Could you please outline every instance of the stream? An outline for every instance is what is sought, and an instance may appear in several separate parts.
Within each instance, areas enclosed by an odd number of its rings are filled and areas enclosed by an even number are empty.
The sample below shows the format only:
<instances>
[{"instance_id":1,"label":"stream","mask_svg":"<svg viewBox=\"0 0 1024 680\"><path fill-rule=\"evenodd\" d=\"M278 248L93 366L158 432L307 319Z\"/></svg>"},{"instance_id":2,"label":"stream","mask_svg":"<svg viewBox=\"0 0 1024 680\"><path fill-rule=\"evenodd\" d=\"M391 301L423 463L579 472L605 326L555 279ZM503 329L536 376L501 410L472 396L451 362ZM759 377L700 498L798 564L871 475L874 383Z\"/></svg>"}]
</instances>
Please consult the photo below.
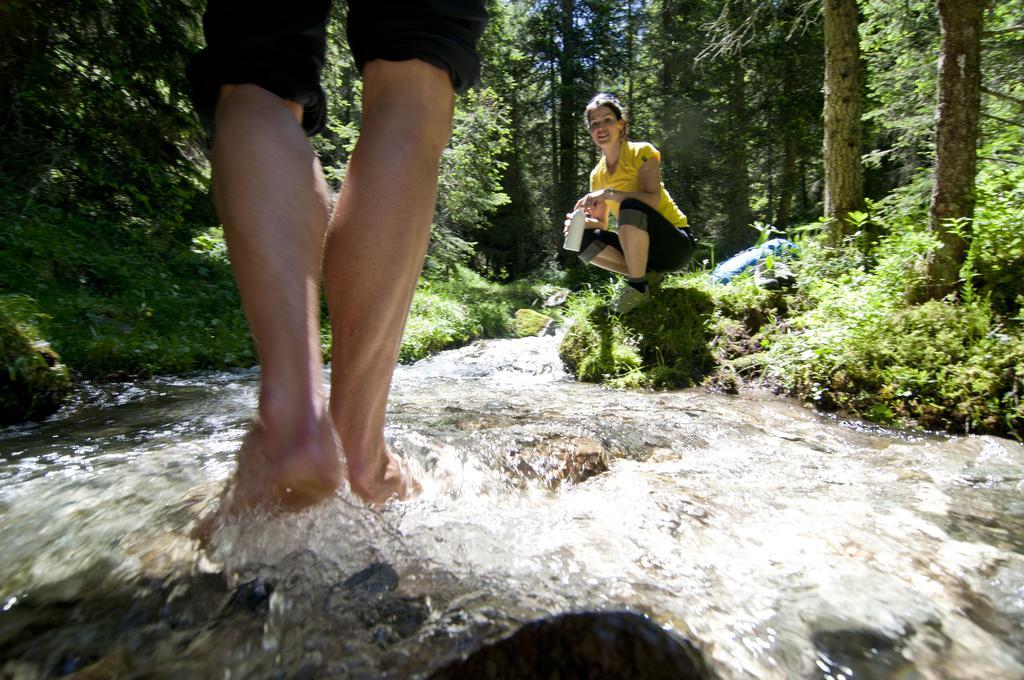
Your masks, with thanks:
<instances>
[{"instance_id":1,"label":"stream","mask_svg":"<svg viewBox=\"0 0 1024 680\"><path fill-rule=\"evenodd\" d=\"M390 678L449 677L1024 678L1024 445L1006 439L889 430L814 412L792 401L752 390L733 397L704 391L626 392L573 382L562 370L554 337L485 341L396 370L386 438L395 450L418 459L429 473L422 498L371 512L346 493L301 514L247 517L221 529L203 551L188 537L195 520L214 505L256 402L259 373L254 370L196 374L82 388L75 404L47 421L0 430L0 677Z\"/></svg>"}]
</instances>

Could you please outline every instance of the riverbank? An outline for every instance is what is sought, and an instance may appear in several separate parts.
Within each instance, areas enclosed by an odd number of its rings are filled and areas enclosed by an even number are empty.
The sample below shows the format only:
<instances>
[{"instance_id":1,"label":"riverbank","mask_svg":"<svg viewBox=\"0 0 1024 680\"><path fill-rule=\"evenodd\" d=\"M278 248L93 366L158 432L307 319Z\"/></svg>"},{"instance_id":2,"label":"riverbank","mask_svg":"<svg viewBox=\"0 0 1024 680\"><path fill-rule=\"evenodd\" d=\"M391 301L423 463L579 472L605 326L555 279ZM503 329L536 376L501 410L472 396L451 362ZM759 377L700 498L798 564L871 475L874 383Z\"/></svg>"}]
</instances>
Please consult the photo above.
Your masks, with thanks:
<instances>
[{"instance_id":1,"label":"riverbank","mask_svg":"<svg viewBox=\"0 0 1024 680\"><path fill-rule=\"evenodd\" d=\"M773 291L758 287L750 270L727 284L714 283L705 270L668 277L648 304L620 318L606 314L609 289L584 290L569 302L571 325L560 352L577 379L619 387L664 389L701 385L714 390L733 392L752 384L794 397L825 411L838 411L884 425L1024 438L1024 330L1019 309L994 293L965 285L958 297L916 303L912 275L931 245L926 239L890 234L865 253L855 247L835 252L814 238L801 241L801 256L789 262L798 280L793 288Z\"/></svg>"},{"instance_id":2,"label":"riverbank","mask_svg":"<svg viewBox=\"0 0 1024 680\"><path fill-rule=\"evenodd\" d=\"M157 228L123 227L79 215L40 208L20 214L7 210L0 223L6 244L0 255L0 326L4 372L0 377L0 394L5 424L46 417L60 406L74 380L129 380L159 375L254 366L257 361L231 273L222 232L217 226L194 235L182 248L180 233L160 248ZM536 306L556 287L536 279L498 285L461 265L421 278L401 349L401 361L408 362L485 337L513 336L516 310ZM325 361L329 356L331 339L324 307L321 346Z\"/></svg>"},{"instance_id":3,"label":"riverbank","mask_svg":"<svg viewBox=\"0 0 1024 680\"><path fill-rule=\"evenodd\" d=\"M794 288L770 291L757 286L749 272L724 285L711 282L706 270L668 277L651 303L621 318L606 314L611 288L591 270L572 270L509 283L496 283L461 265L421 278L399 356L406 363L480 339L517 335L516 311L524 308L551 314L570 327L560 354L577 379L616 387L668 389L700 385L716 391L736 392L744 385L767 387L828 411L840 410L879 424L1024 437L1024 324L1014 286L992 275L1010 268L1015 251L985 246L1000 233L989 226L977 236L978 253L972 266L996 284L985 285L972 277L956 299L916 303L913 281L932 244L924 233L908 228L890 230L872 245L831 250L813 237L800 240L801 256L790 263L798 278ZM151 242L126 230L116 243L96 239L88 224L65 216L61 226L36 217L34 221L9 225L9 246L0 257L5 315L19 329L23 351L5 354L7 388L24 396L23 383L31 373L48 381L11 421L43 417L57 407L71 379L109 380L255 365L256 360L232 280L221 231L216 227L191 238L191 248L155 251ZM555 314L543 303L563 285L577 290ZM330 336L324 325L322 350L328 357Z\"/></svg>"}]
</instances>

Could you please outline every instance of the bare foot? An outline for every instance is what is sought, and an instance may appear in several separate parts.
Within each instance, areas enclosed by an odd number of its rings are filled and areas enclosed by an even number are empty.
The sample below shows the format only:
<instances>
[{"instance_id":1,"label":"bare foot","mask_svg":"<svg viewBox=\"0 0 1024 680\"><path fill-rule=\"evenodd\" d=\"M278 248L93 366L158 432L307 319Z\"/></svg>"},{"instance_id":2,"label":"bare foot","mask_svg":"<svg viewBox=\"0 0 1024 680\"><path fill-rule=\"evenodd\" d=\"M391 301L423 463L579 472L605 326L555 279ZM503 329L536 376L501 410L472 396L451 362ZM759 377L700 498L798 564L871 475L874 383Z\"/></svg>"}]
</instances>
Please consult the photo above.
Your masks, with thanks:
<instances>
[{"instance_id":1,"label":"bare foot","mask_svg":"<svg viewBox=\"0 0 1024 680\"><path fill-rule=\"evenodd\" d=\"M314 505L330 497L342 484L345 478L340 442L325 417L325 424L313 441L292 448L272 450L267 444L267 436L263 426L258 419L252 422L238 452L236 471L225 487L214 512L200 520L191 535L205 543L225 521L256 510L284 511L297 511Z\"/></svg>"},{"instance_id":2,"label":"bare foot","mask_svg":"<svg viewBox=\"0 0 1024 680\"><path fill-rule=\"evenodd\" d=\"M384 453L379 463L371 467L361 468L349 460L349 480L352 491L372 507L378 507L393 499L404 501L413 499L422 492L422 480L425 474L421 465L416 460L396 456L385 444Z\"/></svg>"}]
</instances>

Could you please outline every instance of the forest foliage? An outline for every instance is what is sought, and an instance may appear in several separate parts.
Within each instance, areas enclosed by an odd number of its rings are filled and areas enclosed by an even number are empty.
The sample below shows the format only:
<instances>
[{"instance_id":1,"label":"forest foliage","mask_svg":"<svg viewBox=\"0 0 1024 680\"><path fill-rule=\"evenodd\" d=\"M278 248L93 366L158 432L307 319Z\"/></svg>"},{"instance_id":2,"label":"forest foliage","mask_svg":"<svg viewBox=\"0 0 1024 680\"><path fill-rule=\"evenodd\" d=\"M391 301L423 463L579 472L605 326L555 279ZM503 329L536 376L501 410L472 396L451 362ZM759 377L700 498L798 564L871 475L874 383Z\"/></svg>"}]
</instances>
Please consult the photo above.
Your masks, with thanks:
<instances>
[{"instance_id":1,"label":"forest foliage","mask_svg":"<svg viewBox=\"0 0 1024 680\"><path fill-rule=\"evenodd\" d=\"M852 350L863 338L834 330L878 332L862 321L883 309L891 333L920 334L920 325L963 314L971 331L957 342L971 347L1021 335L1024 191L1024 45L1019 24L1024 2L1015 0L985 5L981 43L981 105L973 218L942 227L963 234L966 250L960 278L949 312L913 305L937 245L928 214L934 163L938 84L935 60L941 39L938 5L933 0L857 1L864 208L843 224L845 238L827 248L814 239L826 233L823 139L824 3L818 0L503 0L489 2L492 18L482 43L483 71L480 86L458 102L451 144L443 156L438 202L420 309L443 309L425 301L448 279L482 291L490 282L529 278L589 285L594 292L609 278L581 269L560 250L562 216L583 192L597 156L583 127L582 108L594 92L612 91L630 110L632 138L651 141L662 151L662 179L702 241L695 267L710 267L758 239L755 222L807 243L802 286L788 322L762 338L773 362L762 370L782 388L809 397L848 388L853 396L830 401L875 417L904 415L888 401L883 408L864 395L888 389L925 394L929 378L841 384L833 378L862 359ZM191 109L183 73L187 59L201 44L202 0L75 0L59 3L7 0L0 11L0 293L30 295L40 308L40 327L79 376L133 375L252 363L253 357L209 196L206 139ZM358 134L361 83L344 41L345 2L333 7L325 83L331 124L312 142L336 191ZM430 323L413 320L422 341L403 350L408 357L485 333L509 332L480 306L485 322L466 322L453 331L432 333ZM1003 371L992 390L1020 390L1020 380ZM887 366L912 360L893 348ZM1013 406L1001 392L996 410ZM531 297L521 290L508 300Z\"/></svg>"}]
</instances>

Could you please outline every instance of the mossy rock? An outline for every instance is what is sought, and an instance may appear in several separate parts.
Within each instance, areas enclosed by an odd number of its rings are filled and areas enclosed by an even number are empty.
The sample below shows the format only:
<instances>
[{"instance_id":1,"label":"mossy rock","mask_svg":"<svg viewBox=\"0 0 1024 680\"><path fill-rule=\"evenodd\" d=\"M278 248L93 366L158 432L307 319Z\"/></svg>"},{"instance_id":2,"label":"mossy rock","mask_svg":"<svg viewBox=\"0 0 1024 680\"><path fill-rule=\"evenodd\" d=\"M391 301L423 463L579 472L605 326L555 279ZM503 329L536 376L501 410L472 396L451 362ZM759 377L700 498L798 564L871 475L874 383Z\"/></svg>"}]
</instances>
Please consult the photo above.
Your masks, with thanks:
<instances>
[{"instance_id":1,"label":"mossy rock","mask_svg":"<svg viewBox=\"0 0 1024 680\"><path fill-rule=\"evenodd\" d=\"M600 383L616 381L623 386L641 387L647 383L641 371L643 361L636 345L636 340L627 333L625 328L601 308L594 308L583 318L579 318L569 328L559 347L559 354L568 369L579 381Z\"/></svg>"},{"instance_id":2,"label":"mossy rock","mask_svg":"<svg viewBox=\"0 0 1024 680\"><path fill-rule=\"evenodd\" d=\"M709 320L714 310L714 303L707 293L696 287L663 288L655 293L648 303L620 317L609 313L605 301L597 298L585 315L579 316L567 333L559 349L560 355L567 366L580 380L626 387L688 387L698 384L714 367L710 346Z\"/></svg>"},{"instance_id":3,"label":"mossy rock","mask_svg":"<svg viewBox=\"0 0 1024 680\"><path fill-rule=\"evenodd\" d=\"M67 368L61 363L58 355L42 337L39 326L42 317L31 298L21 295L0 295L0 354L5 369L0 373L0 424L6 425L24 421L44 418L58 409L70 393L71 382Z\"/></svg>"},{"instance_id":4,"label":"mossy rock","mask_svg":"<svg viewBox=\"0 0 1024 680\"><path fill-rule=\"evenodd\" d=\"M519 309L515 314L513 324L514 331L517 337L526 337L539 335L554 321L551 317L531 309Z\"/></svg>"}]
</instances>

